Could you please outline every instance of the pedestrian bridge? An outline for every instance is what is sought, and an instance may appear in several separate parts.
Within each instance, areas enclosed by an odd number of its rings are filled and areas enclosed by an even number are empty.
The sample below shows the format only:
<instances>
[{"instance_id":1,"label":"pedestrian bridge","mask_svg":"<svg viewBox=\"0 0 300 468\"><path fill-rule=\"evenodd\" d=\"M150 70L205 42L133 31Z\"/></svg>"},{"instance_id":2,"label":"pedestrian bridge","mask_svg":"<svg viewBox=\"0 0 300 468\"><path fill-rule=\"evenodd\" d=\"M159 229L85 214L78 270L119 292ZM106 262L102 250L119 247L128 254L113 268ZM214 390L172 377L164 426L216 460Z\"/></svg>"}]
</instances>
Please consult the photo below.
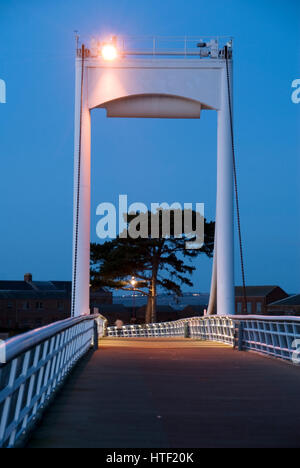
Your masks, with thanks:
<instances>
[{"instance_id":1,"label":"pedestrian bridge","mask_svg":"<svg viewBox=\"0 0 300 468\"><path fill-rule=\"evenodd\" d=\"M87 316L57 323L12 339L6 343L6 363L0 367L0 439L2 447L26 446L30 448L155 448L248 447L300 447L300 369L290 361L296 361L295 340L300 339L300 320L292 317L230 317L214 316L141 327L135 326L123 327L121 334L113 327L108 329L109 336L98 340L104 334L104 321L96 316Z\"/></svg>"}]
</instances>

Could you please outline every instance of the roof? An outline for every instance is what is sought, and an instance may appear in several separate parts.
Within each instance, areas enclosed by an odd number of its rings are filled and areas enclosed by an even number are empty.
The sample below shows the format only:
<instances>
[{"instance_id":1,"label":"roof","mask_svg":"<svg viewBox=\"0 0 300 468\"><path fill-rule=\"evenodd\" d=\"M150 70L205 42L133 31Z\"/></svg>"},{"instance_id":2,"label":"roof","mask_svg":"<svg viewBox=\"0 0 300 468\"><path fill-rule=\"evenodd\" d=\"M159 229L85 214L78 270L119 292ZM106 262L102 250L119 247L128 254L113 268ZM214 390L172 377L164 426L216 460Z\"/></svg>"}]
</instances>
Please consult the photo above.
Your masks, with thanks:
<instances>
[{"instance_id":1,"label":"roof","mask_svg":"<svg viewBox=\"0 0 300 468\"><path fill-rule=\"evenodd\" d=\"M28 283L24 281L0 281L0 292L1 290L10 291L25 291L32 290L32 286Z\"/></svg>"},{"instance_id":2,"label":"roof","mask_svg":"<svg viewBox=\"0 0 300 468\"><path fill-rule=\"evenodd\" d=\"M16 291L10 290L12 291L6 291L0 290L0 299L9 299L13 300L17 299L35 299L39 300L46 299L51 299L55 300L60 299L64 299L69 297L69 294L65 291L53 290L55 291L38 291L31 289L33 290Z\"/></svg>"},{"instance_id":3,"label":"roof","mask_svg":"<svg viewBox=\"0 0 300 468\"><path fill-rule=\"evenodd\" d=\"M34 290L39 291L55 291L59 290L63 291L66 290L66 287L59 287L61 282L61 286L67 284L67 282L63 282L41 281L34 281L30 282L24 281L0 281L0 291L30 291Z\"/></svg>"},{"instance_id":4,"label":"roof","mask_svg":"<svg viewBox=\"0 0 300 468\"><path fill-rule=\"evenodd\" d=\"M126 323L130 323L131 313L130 309L121 304L100 304L95 306L99 309L99 313L105 317L108 321L110 325L113 325L116 319L120 319L124 321Z\"/></svg>"},{"instance_id":5,"label":"roof","mask_svg":"<svg viewBox=\"0 0 300 468\"><path fill-rule=\"evenodd\" d=\"M71 291L72 289L72 282L70 281L51 281L51 282L56 288L60 290L64 290Z\"/></svg>"},{"instance_id":6,"label":"roof","mask_svg":"<svg viewBox=\"0 0 300 468\"><path fill-rule=\"evenodd\" d=\"M257 296L263 297L261 296L266 296L271 293L274 289L279 288L279 286L275 285L263 286L246 286L246 295L250 297L251 296ZM242 286L236 286L235 289L235 295L239 297L244 295Z\"/></svg>"},{"instance_id":7,"label":"roof","mask_svg":"<svg viewBox=\"0 0 300 468\"><path fill-rule=\"evenodd\" d=\"M63 288L57 288L53 282L49 282L35 281L29 284L31 284L33 288L34 289L40 291L57 291L58 289L61 290L66 290Z\"/></svg>"},{"instance_id":8,"label":"roof","mask_svg":"<svg viewBox=\"0 0 300 468\"><path fill-rule=\"evenodd\" d=\"M0 281L0 298L3 299L64 299L69 297L70 293L68 289L63 287L57 287L54 282L48 281L35 281L31 282L23 281ZM62 282L62 285L66 283Z\"/></svg>"},{"instance_id":9,"label":"roof","mask_svg":"<svg viewBox=\"0 0 300 468\"><path fill-rule=\"evenodd\" d=\"M52 296L59 297L69 297L71 293L72 287L72 281L30 281L32 282L24 281L0 281L0 297L3 298L17 299L18 298L33 298L37 297L40 298L51 298ZM100 289L94 292L107 295L108 294L104 288L98 288Z\"/></svg>"},{"instance_id":10,"label":"roof","mask_svg":"<svg viewBox=\"0 0 300 468\"><path fill-rule=\"evenodd\" d=\"M269 306L274 306L272 305L278 306L276 305L280 306L299 305L300 307L300 294L296 294L298 295L293 295L288 297L284 299L279 300L271 303Z\"/></svg>"}]
</instances>

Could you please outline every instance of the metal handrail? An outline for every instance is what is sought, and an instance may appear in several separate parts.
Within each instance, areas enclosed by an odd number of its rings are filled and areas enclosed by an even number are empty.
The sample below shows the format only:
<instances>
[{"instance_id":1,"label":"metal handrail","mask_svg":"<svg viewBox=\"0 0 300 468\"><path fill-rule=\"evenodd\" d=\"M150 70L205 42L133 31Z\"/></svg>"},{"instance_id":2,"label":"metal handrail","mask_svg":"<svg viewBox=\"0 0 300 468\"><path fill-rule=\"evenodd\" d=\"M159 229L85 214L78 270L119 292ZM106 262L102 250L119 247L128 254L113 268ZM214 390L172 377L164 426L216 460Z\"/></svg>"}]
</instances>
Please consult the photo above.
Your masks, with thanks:
<instances>
[{"instance_id":1,"label":"metal handrail","mask_svg":"<svg viewBox=\"0 0 300 468\"><path fill-rule=\"evenodd\" d=\"M252 320L269 321L285 321L300 322L300 317L298 316L275 316L255 315L233 315L231 316L233 320L242 321Z\"/></svg>"},{"instance_id":2,"label":"metal handrail","mask_svg":"<svg viewBox=\"0 0 300 468\"><path fill-rule=\"evenodd\" d=\"M55 335L64 331L85 320L95 320L99 315L88 315L86 316L76 317L67 319L24 333L11 338L5 341L6 355L6 363L10 362L12 359L38 345Z\"/></svg>"},{"instance_id":3,"label":"metal handrail","mask_svg":"<svg viewBox=\"0 0 300 468\"><path fill-rule=\"evenodd\" d=\"M104 318L98 315L87 315L61 321L10 339L4 342L6 350L6 363L0 365L0 447L14 447L22 441L35 424L62 384L69 373L78 361L93 346L97 350L98 340L98 335L103 336L106 324Z\"/></svg>"},{"instance_id":4,"label":"metal handrail","mask_svg":"<svg viewBox=\"0 0 300 468\"><path fill-rule=\"evenodd\" d=\"M114 44L118 50L120 57L131 56L151 56L155 57L164 56L192 57L209 58L222 58L222 51L227 43L233 44L233 40L232 36L165 36L121 36L103 37L101 41L97 38L93 38L87 42L87 46L85 50L86 57L98 57L101 46L110 42ZM82 50L80 46L81 42L77 44L77 57L80 58L82 54ZM200 48L206 48L212 53L202 53Z\"/></svg>"},{"instance_id":5,"label":"metal handrail","mask_svg":"<svg viewBox=\"0 0 300 468\"><path fill-rule=\"evenodd\" d=\"M220 342L228 344L241 350L248 350L253 351L294 362L300 364L300 317L294 316L274 316L252 315L233 315L229 316L215 315L214 316L192 317L171 322L151 324L142 327L138 325L123 326L121 330L116 327L108 327L108 335L112 337L153 337L157 336L162 337L183 337Z\"/></svg>"}]
</instances>

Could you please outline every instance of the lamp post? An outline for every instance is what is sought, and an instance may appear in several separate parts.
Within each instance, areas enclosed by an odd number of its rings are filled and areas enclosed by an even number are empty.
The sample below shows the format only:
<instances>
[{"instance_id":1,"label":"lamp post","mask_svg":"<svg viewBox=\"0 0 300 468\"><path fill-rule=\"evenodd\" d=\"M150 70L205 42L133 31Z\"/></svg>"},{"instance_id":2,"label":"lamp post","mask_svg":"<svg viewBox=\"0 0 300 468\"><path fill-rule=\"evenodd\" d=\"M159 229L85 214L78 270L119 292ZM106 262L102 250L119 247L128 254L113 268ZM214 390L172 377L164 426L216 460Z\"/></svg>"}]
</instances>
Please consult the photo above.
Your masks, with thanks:
<instances>
[{"instance_id":1,"label":"lamp post","mask_svg":"<svg viewBox=\"0 0 300 468\"><path fill-rule=\"evenodd\" d=\"M130 282L133 288L133 318L136 318L135 303L135 286L137 282L134 277L133 276Z\"/></svg>"}]
</instances>

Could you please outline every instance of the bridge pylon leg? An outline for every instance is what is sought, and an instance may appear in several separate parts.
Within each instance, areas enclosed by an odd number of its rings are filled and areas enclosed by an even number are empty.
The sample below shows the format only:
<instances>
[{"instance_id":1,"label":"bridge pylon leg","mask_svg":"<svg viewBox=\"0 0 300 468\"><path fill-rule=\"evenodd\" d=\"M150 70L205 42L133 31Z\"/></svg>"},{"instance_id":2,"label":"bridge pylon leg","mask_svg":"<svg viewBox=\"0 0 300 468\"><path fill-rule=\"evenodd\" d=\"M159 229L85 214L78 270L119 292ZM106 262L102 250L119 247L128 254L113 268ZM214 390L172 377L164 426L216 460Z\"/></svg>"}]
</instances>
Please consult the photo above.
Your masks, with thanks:
<instances>
[{"instance_id":1,"label":"bridge pylon leg","mask_svg":"<svg viewBox=\"0 0 300 468\"><path fill-rule=\"evenodd\" d=\"M217 259L216 263L217 275L217 313L220 315L230 315L235 313L234 286L234 214L233 181L233 166L232 143L230 120L228 85L226 70L225 67L222 71L221 81L221 108L218 112L218 129L217 146L218 150L217 163L217 209L216 218L217 228L216 232L217 250ZM232 84L231 80L232 72L232 62L229 60L230 81L231 95L232 97Z\"/></svg>"},{"instance_id":2,"label":"bridge pylon leg","mask_svg":"<svg viewBox=\"0 0 300 468\"><path fill-rule=\"evenodd\" d=\"M74 206L73 251L73 269L72 292L72 316L89 315L90 293L90 210L91 196L90 192L91 188L91 117L87 102L87 88L84 84L86 70L82 71L82 64L77 61L76 68L75 109L75 141L74 164Z\"/></svg>"}]
</instances>

